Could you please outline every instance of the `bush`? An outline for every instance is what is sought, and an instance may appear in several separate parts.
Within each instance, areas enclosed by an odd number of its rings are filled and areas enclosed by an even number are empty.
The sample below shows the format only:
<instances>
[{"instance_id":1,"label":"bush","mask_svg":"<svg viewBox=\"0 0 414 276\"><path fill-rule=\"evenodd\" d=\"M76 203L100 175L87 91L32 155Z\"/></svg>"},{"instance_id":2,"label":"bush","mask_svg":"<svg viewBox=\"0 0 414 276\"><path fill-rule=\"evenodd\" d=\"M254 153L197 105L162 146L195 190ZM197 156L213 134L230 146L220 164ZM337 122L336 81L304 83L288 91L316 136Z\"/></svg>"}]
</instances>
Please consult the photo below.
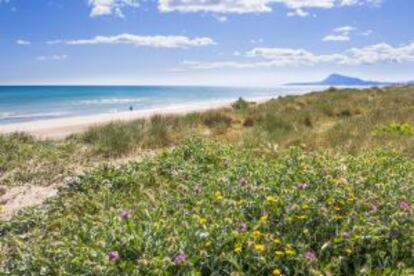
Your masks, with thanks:
<instances>
[{"instance_id":1,"label":"bush","mask_svg":"<svg viewBox=\"0 0 414 276\"><path fill-rule=\"evenodd\" d=\"M202 114L202 120L203 124L210 128L219 127L230 127L232 123L233 119L224 111L220 110L215 110L217 111L212 111L206 112Z\"/></svg>"}]
</instances>

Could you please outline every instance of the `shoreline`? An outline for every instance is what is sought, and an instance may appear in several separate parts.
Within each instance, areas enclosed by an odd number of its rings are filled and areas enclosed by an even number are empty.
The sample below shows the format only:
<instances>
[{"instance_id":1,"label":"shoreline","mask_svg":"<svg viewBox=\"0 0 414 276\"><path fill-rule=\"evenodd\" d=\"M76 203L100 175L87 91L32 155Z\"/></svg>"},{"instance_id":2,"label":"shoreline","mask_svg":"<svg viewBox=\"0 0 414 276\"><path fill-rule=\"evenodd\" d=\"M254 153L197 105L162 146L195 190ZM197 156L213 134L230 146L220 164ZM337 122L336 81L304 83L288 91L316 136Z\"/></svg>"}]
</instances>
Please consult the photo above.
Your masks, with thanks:
<instances>
[{"instance_id":1,"label":"shoreline","mask_svg":"<svg viewBox=\"0 0 414 276\"><path fill-rule=\"evenodd\" d=\"M17 132L22 132L30 134L39 139L63 139L73 134L81 133L89 129L90 127L102 125L115 121L130 121L138 119L145 119L157 114L162 115L181 115L193 112L201 112L213 109L228 107L238 99L233 99L217 102L213 102L184 105L176 105L151 109L100 114L83 116L69 117L18 123L0 125L0 135L9 134ZM249 98L245 100L257 102L257 103L264 102L277 97L271 97Z\"/></svg>"}]
</instances>

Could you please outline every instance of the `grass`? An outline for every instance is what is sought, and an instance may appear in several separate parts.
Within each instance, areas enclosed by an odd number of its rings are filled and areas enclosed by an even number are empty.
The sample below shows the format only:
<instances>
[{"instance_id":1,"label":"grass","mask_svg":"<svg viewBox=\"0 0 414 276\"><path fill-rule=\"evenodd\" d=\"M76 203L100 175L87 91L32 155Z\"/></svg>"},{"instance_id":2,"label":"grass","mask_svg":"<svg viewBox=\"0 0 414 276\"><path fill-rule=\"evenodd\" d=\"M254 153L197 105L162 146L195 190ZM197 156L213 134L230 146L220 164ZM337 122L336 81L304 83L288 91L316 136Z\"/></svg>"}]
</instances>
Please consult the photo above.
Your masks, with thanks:
<instances>
[{"instance_id":1,"label":"grass","mask_svg":"<svg viewBox=\"0 0 414 276\"><path fill-rule=\"evenodd\" d=\"M257 154L254 150L225 145L220 141L214 142L193 138L158 156L117 168L108 166L86 173L60 192L59 196L48 201L44 208L33 208L25 211L9 222L0 224L0 250L7 254L0 254L0 274L97 275L345 275L412 275L414 266L414 218L411 204L414 200L414 163L412 158L390 151L380 150L354 155L321 151L307 153L298 147L283 151L274 150Z\"/></svg>"},{"instance_id":2,"label":"grass","mask_svg":"<svg viewBox=\"0 0 414 276\"><path fill-rule=\"evenodd\" d=\"M0 137L0 195L6 193L9 186L32 185L52 185L70 177L72 182L41 207L25 209L9 221L0 222L0 275L44 275L84 274L89 275L398 275L412 275L414 271L414 189L414 87L391 87L360 90L348 89L332 89L319 93L284 97L259 104L239 99L231 107L184 115L154 116L150 118L128 122L117 122L89 129L86 133L71 136L61 141L41 141L20 133ZM158 152L138 162L131 162L121 165L121 160L138 159L147 152Z\"/></svg>"}]
</instances>

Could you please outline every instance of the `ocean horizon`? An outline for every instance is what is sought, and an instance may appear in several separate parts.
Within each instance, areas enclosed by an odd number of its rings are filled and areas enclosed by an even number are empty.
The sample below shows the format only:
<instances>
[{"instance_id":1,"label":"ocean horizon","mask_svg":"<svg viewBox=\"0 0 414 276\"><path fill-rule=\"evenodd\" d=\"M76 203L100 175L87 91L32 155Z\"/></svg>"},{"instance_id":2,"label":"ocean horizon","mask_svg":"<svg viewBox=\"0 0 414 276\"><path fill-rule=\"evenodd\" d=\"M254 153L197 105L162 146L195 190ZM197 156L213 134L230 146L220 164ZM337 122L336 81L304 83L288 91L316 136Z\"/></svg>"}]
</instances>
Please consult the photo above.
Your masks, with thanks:
<instances>
[{"instance_id":1,"label":"ocean horizon","mask_svg":"<svg viewBox=\"0 0 414 276\"><path fill-rule=\"evenodd\" d=\"M247 100L254 100L275 98L281 96L302 94L323 89L321 86L309 87L279 86L269 88L229 87L187 86L105 86L91 85L77 86L73 85L57 86L0 86L0 125L20 123L52 119L76 117L125 112L131 109L135 111L160 110L177 106L194 106L194 105L234 101L241 97Z\"/></svg>"}]
</instances>

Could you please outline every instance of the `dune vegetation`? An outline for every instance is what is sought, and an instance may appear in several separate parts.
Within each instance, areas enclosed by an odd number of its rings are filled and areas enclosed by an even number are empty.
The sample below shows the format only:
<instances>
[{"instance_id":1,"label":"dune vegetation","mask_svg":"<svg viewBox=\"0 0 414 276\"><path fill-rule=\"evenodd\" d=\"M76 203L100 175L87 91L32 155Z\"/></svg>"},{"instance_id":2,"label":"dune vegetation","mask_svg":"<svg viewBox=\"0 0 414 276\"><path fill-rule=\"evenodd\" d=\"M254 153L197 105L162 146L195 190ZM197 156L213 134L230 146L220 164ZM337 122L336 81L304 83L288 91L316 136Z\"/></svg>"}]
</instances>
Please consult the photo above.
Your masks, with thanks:
<instances>
[{"instance_id":1,"label":"dune vegetation","mask_svg":"<svg viewBox=\"0 0 414 276\"><path fill-rule=\"evenodd\" d=\"M9 220L0 222L0 274L23 275L33 274L56 275L78 274L99 275L399 275L413 275L414 268L414 88L409 86L365 89L335 89L299 96L288 96L257 104L240 99L228 108L184 115L155 116L147 120L111 123L59 141L40 141L24 134L0 136L0 195L15 186L34 185L48 186L65 181L57 196L49 199L41 206L25 209Z\"/></svg>"}]
</instances>

